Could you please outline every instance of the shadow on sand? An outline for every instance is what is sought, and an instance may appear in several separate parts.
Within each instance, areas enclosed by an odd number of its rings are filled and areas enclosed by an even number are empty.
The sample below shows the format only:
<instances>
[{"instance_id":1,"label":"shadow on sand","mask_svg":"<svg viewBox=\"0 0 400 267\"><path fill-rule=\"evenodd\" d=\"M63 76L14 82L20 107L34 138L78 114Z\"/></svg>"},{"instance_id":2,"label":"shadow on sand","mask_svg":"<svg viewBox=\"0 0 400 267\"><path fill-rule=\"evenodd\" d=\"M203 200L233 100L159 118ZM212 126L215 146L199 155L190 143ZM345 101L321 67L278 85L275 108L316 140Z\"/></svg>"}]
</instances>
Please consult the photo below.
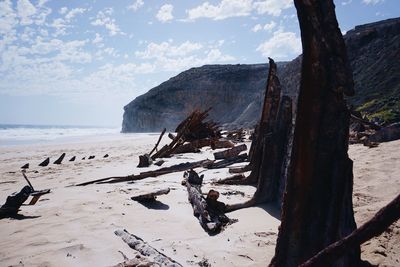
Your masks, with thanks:
<instances>
[{"instance_id":1,"label":"shadow on sand","mask_svg":"<svg viewBox=\"0 0 400 267\"><path fill-rule=\"evenodd\" d=\"M0 220L2 219L9 218L14 220L18 220L33 219L41 217L42 216L26 216L22 214L15 214L11 215L0 215Z\"/></svg>"},{"instance_id":2,"label":"shadow on sand","mask_svg":"<svg viewBox=\"0 0 400 267\"><path fill-rule=\"evenodd\" d=\"M160 210L168 210L170 208L169 205L163 203L157 200L153 200L155 201L136 201L141 204L147 208L149 209Z\"/></svg>"}]
</instances>

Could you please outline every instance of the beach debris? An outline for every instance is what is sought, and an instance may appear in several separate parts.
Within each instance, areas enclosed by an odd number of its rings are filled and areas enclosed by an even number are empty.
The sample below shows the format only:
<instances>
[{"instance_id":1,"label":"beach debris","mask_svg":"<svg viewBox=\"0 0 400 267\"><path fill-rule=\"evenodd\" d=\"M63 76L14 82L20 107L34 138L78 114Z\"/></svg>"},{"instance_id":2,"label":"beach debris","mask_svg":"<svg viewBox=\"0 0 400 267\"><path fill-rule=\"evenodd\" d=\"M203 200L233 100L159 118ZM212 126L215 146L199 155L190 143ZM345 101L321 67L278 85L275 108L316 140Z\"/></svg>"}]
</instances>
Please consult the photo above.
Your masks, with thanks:
<instances>
[{"instance_id":1,"label":"beach debris","mask_svg":"<svg viewBox=\"0 0 400 267\"><path fill-rule=\"evenodd\" d=\"M162 195L168 194L170 192L170 188L165 188L167 189L162 189L149 193L142 194L135 196L131 197L131 199L140 202L151 202L156 200L157 196Z\"/></svg>"},{"instance_id":2,"label":"beach debris","mask_svg":"<svg viewBox=\"0 0 400 267\"><path fill-rule=\"evenodd\" d=\"M282 192L281 188L285 188L285 171L287 167L290 156L290 147L292 135L292 101L290 97L281 94L282 91L277 73L277 67L273 59L269 58L269 68L268 79L261 118L256 128L255 133L250 150L250 161L249 165L238 170L251 170L251 172L246 178L241 175L236 175L215 182L221 184L231 184L246 185L257 184L257 189L251 199L241 203L227 205L227 213L238 209L250 207L258 204L270 202L277 203L279 207L282 200Z\"/></svg>"},{"instance_id":3,"label":"beach debris","mask_svg":"<svg viewBox=\"0 0 400 267\"><path fill-rule=\"evenodd\" d=\"M28 169L29 167L29 163L24 164L22 167L21 165L21 169Z\"/></svg>"},{"instance_id":4,"label":"beach debris","mask_svg":"<svg viewBox=\"0 0 400 267\"><path fill-rule=\"evenodd\" d=\"M129 245L129 247L140 253L143 260L139 263L144 265L137 265L137 259L133 259L135 265L121 265L124 266L153 266L152 263L155 266L181 267L183 266L171 258L151 246L141 238L135 235L130 233L126 230L121 230L119 229L114 232L117 236L121 237L123 241ZM120 264L116 266L121 266Z\"/></svg>"},{"instance_id":5,"label":"beach debris","mask_svg":"<svg viewBox=\"0 0 400 267\"><path fill-rule=\"evenodd\" d=\"M39 166L43 167L47 166L50 162L50 158L48 157L38 165Z\"/></svg>"},{"instance_id":6,"label":"beach debris","mask_svg":"<svg viewBox=\"0 0 400 267\"><path fill-rule=\"evenodd\" d=\"M35 190L27 177L24 171L22 171L23 177L27 181L28 185L23 187L20 192L14 193L7 197L6 202L0 208L0 218L13 217L17 214L22 204L31 196L33 197L28 205L34 205L38 201L41 196L50 192L50 189L37 191Z\"/></svg>"},{"instance_id":7,"label":"beach debris","mask_svg":"<svg viewBox=\"0 0 400 267\"><path fill-rule=\"evenodd\" d=\"M106 154L102 157L104 158L108 158L109 156L109 154Z\"/></svg>"},{"instance_id":8,"label":"beach debris","mask_svg":"<svg viewBox=\"0 0 400 267\"><path fill-rule=\"evenodd\" d=\"M325 246L343 238L349 233L356 229L352 202L353 180L353 163L348 154L349 126L350 113L345 100L348 96L354 95L354 86L353 73L347 57L346 47L337 20L333 1L314 1L298 0L295 5L300 25L303 48L303 52L296 120L289 166L282 178L286 177L286 184L282 187L284 196L281 215L281 222L275 249L275 254L269 266L298 266L318 251L322 250ZM312 266L362 266L359 244L354 243L353 247L342 250L343 254L339 255L332 264L316 264Z\"/></svg>"},{"instance_id":9,"label":"beach debris","mask_svg":"<svg viewBox=\"0 0 400 267\"><path fill-rule=\"evenodd\" d=\"M213 139L212 141L211 139L210 145L213 150L215 149L226 148L231 148L235 146L235 145L232 141L228 140L219 139L217 140Z\"/></svg>"},{"instance_id":10,"label":"beach debris","mask_svg":"<svg viewBox=\"0 0 400 267\"><path fill-rule=\"evenodd\" d=\"M234 147L223 151L217 152L214 153L214 157L216 160L221 159L226 159L236 157L241 152L246 150L247 148L246 144L242 144L238 146L236 146Z\"/></svg>"},{"instance_id":11,"label":"beach debris","mask_svg":"<svg viewBox=\"0 0 400 267\"><path fill-rule=\"evenodd\" d=\"M60 157L55 161L54 160L53 164L57 164L57 165L61 164L66 154L67 153L62 153Z\"/></svg>"},{"instance_id":12,"label":"beach debris","mask_svg":"<svg viewBox=\"0 0 400 267\"><path fill-rule=\"evenodd\" d=\"M33 197L28 205L32 205L36 204L36 203L42 195L44 195L50 193L50 189L40 190L35 190L32 185L25 173L25 171L22 171L22 174L24 178L28 184L31 190L31 191L30 195Z\"/></svg>"},{"instance_id":13,"label":"beach debris","mask_svg":"<svg viewBox=\"0 0 400 267\"><path fill-rule=\"evenodd\" d=\"M139 155L139 164L136 166L140 168L143 167L149 167L152 163L153 162L152 159L151 159L149 154L145 154L143 155Z\"/></svg>"},{"instance_id":14,"label":"beach debris","mask_svg":"<svg viewBox=\"0 0 400 267\"><path fill-rule=\"evenodd\" d=\"M186 141L190 142L192 141L199 140L207 138L220 138L221 136L220 126L215 122L211 120L207 121L203 121L208 117L211 107L203 112L197 109L196 109L185 119L176 127L175 132L178 133L182 133L182 138Z\"/></svg>"},{"instance_id":15,"label":"beach debris","mask_svg":"<svg viewBox=\"0 0 400 267\"><path fill-rule=\"evenodd\" d=\"M194 162L190 162L182 163L168 167L161 168L157 170L142 172L137 175L132 174L127 176L116 176L103 178L77 184L76 186L85 186L91 184L98 184L113 183L126 182L144 179L150 177L155 177L169 173L185 171L191 169L208 166L208 165L213 163L214 161L206 159L207 160L202 160Z\"/></svg>"},{"instance_id":16,"label":"beach debris","mask_svg":"<svg viewBox=\"0 0 400 267\"><path fill-rule=\"evenodd\" d=\"M220 132L218 124L212 121L203 122L208 115L209 109L203 112L196 109L186 118L178 125L175 131L178 134L169 136L174 137L170 144L164 146L153 155L151 157L154 161L156 158L169 157L173 154L182 153L188 153L197 152L199 148L204 144L198 141L204 139L217 139L221 137L221 132ZM185 145L186 142L191 144L180 148L181 146ZM206 141L209 144L211 144L211 140Z\"/></svg>"},{"instance_id":17,"label":"beach debris","mask_svg":"<svg viewBox=\"0 0 400 267\"><path fill-rule=\"evenodd\" d=\"M160 166L164 164L166 162L164 160L160 160L154 163L154 164L158 166Z\"/></svg>"},{"instance_id":18,"label":"beach debris","mask_svg":"<svg viewBox=\"0 0 400 267\"><path fill-rule=\"evenodd\" d=\"M222 184L239 185L244 185L248 184L248 181L246 181L246 177L244 174L240 173L223 179L218 180L213 183L218 184Z\"/></svg>"},{"instance_id":19,"label":"beach debris","mask_svg":"<svg viewBox=\"0 0 400 267\"><path fill-rule=\"evenodd\" d=\"M11 195L7 197L5 204L3 204L0 208L0 218L3 218L15 216L18 213L19 209L23 203L27 200L32 192L32 190L30 186L24 186L21 190L20 192L11 194Z\"/></svg>"},{"instance_id":20,"label":"beach debris","mask_svg":"<svg viewBox=\"0 0 400 267\"><path fill-rule=\"evenodd\" d=\"M246 172L251 170L250 166L248 163L247 165L239 167L232 167L228 169L229 173L241 173Z\"/></svg>"},{"instance_id":21,"label":"beach debris","mask_svg":"<svg viewBox=\"0 0 400 267\"><path fill-rule=\"evenodd\" d=\"M172 140L174 140L176 137L177 136L171 133L168 133L168 137Z\"/></svg>"},{"instance_id":22,"label":"beach debris","mask_svg":"<svg viewBox=\"0 0 400 267\"><path fill-rule=\"evenodd\" d=\"M221 193L223 195L229 196L234 195L239 195L243 197L245 196L245 193L241 191L235 190L231 191L229 191Z\"/></svg>"},{"instance_id":23,"label":"beach debris","mask_svg":"<svg viewBox=\"0 0 400 267\"><path fill-rule=\"evenodd\" d=\"M239 154L238 156L226 159L221 160L216 162L212 162L209 164L205 165L205 168L209 169L213 169L224 168L236 163L238 163L246 161L248 157L247 153L243 153L245 154Z\"/></svg>"},{"instance_id":24,"label":"beach debris","mask_svg":"<svg viewBox=\"0 0 400 267\"><path fill-rule=\"evenodd\" d=\"M236 142L244 142L245 140L246 134L244 129L242 128L240 128L235 130L229 131L228 130L225 134L227 139Z\"/></svg>"},{"instance_id":25,"label":"beach debris","mask_svg":"<svg viewBox=\"0 0 400 267\"><path fill-rule=\"evenodd\" d=\"M96 158L94 157L96 156L92 155L87 158L90 160Z\"/></svg>"},{"instance_id":26,"label":"beach debris","mask_svg":"<svg viewBox=\"0 0 400 267\"><path fill-rule=\"evenodd\" d=\"M158 153L158 149L157 149L159 144L162 139L162 138L166 131L166 128L164 128L159 137L158 140L153 148L148 154L140 155L139 156L139 165L138 163L137 167L149 167L153 162L151 156L156 150Z\"/></svg>"},{"instance_id":27,"label":"beach debris","mask_svg":"<svg viewBox=\"0 0 400 267\"><path fill-rule=\"evenodd\" d=\"M187 182L191 183L193 185L202 185L203 181L204 175L200 175L200 176L192 169L191 169L186 173L187 175Z\"/></svg>"},{"instance_id":28,"label":"beach debris","mask_svg":"<svg viewBox=\"0 0 400 267\"><path fill-rule=\"evenodd\" d=\"M196 171L191 170L184 173L184 181L181 183L186 186L188 193L188 199L193 208L194 216L197 217L203 229L210 234L216 234L220 232L226 225L234 222L234 220L229 219L225 214L225 209L226 205L222 202L218 201L219 196L219 192L214 190L210 190L207 195L206 199L203 197L201 189L202 184L201 183L203 177L199 177ZM189 181L194 181L197 183L192 183Z\"/></svg>"},{"instance_id":29,"label":"beach debris","mask_svg":"<svg viewBox=\"0 0 400 267\"><path fill-rule=\"evenodd\" d=\"M351 111L351 119L349 139L349 143L352 144L360 143L371 148L376 147L382 142L387 142L396 140L400 139L400 123L395 123L385 126L379 125L369 120L365 117L361 117L360 113L355 111Z\"/></svg>"},{"instance_id":30,"label":"beach debris","mask_svg":"<svg viewBox=\"0 0 400 267\"><path fill-rule=\"evenodd\" d=\"M387 230L390 225L400 219L400 194L388 204L382 208L368 221L345 237L328 246L300 265L301 267L322 266L332 266L336 259L340 258L342 256L348 251L353 251L359 249L359 246L372 238L381 234Z\"/></svg>"},{"instance_id":31,"label":"beach debris","mask_svg":"<svg viewBox=\"0 0 400 267\"><path fill-rule=\"evenodd\" d=\"M76 157L77 156L72 156L74 157L71 157L69 161L71 162L75 161Z\"/></svg>"}]
</instances>

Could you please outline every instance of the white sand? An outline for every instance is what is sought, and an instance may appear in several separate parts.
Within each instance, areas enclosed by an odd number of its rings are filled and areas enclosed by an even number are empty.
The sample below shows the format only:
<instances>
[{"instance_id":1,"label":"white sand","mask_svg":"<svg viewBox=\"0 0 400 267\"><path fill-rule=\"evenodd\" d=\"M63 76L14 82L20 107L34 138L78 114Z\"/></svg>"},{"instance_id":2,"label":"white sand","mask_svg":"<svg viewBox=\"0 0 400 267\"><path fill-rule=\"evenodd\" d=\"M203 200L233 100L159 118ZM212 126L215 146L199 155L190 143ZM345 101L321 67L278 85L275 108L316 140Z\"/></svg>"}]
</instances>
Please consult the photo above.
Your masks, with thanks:
<instances>
[{"instance_id":1,"label":"white sand","mask_svg":"<svg viewBox=\"0 0 400 267\"><path fill-rule=\"evenodd\" d=\"M51 189L52 193L44 196L35 206L23 206L20 212L25 219L0 219L0 266L111 266L123 261L120 250L129 257L134 257L136 253L112 232L117 229L125 229L142 238L151 245L185 266L195 265L204 258L214 266L265 266L273 256L279 222L268 207L255 207L232 212L227 216L240 220L215 236L208 236L200 226L187 199L186 187L181 186L182 172L141 180L131 184L126 183L67 187L72 184L109 176L130 174L158 168L154 167L137 169L138 155L150 151L159 136L154 135L130 135L118 140L87 140L86 142L54 145L4 147L0 149L0 204L4 203L6 196L21 189L26 183L19 172L19 167L28 162L31 166L27 174L36 189ZM350 153L355 162L355 208L357 223L365 222L381 207L391 200L400 190L400 180L397 170L400 165L400 140L371 149L359 145L351 146ZM399 223L391 231L363 246L363 257L386 266L399 266ZM130 199L135 194L168 187L172 189L169 194L158 198L160 202L156 209L144 206ZM218 191L238 190L244 192L246 197L221 195L221 201L228 203L240 202L250 198L255 189L248 186L217 186ZM163 167L182 162L212 158L212 151L207 147L201 154L186 154L167 159ZM205 170L205 191L212 187L209 182L214 179L228 177L227 169ZM67 153L64 163L58 166L51 164L47 167L36 166L49 155L53 161L63 152ZM81 161L82 156L96 155L95 159ZM76 162L67 162L74 155L78 156ZM111 156L105 159L101 158L106 152Z\"/></svg>"}]
</instances>

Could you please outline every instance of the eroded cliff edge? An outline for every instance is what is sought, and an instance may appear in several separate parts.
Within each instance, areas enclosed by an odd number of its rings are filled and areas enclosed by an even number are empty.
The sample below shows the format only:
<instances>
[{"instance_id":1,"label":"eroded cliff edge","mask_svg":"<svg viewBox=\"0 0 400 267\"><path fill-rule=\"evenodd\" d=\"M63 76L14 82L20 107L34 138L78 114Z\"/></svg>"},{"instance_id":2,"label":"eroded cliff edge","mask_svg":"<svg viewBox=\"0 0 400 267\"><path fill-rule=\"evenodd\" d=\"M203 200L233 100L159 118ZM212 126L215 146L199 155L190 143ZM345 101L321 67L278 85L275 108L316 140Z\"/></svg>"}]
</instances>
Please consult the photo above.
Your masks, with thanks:
<instances>
[{"instance_id":1,"label":"eroded cliff edge","mask_svg":"<svg viewBox=\"0 0 400 267\"><path fill-rule=\"evenodd\" d=\"M268 64L241 65L207 65L185 71L155 87L145 94L138 97L124 107L122 132L148 132L159 131L164 127L173 130L179 121L195 108L205 109L212 107L210 114L212 119L229 127L253 127L259 118L262 100L267 78ZM348 99L349 103L369 117L379 121L388 123L400 120L400 18L396 18L355 27L344 36L354 76L356 95ZM295 99L300 78L301 56L290 62L282 62L278 63L279 74L284 92Z\"/></svg>"}]
</instances>

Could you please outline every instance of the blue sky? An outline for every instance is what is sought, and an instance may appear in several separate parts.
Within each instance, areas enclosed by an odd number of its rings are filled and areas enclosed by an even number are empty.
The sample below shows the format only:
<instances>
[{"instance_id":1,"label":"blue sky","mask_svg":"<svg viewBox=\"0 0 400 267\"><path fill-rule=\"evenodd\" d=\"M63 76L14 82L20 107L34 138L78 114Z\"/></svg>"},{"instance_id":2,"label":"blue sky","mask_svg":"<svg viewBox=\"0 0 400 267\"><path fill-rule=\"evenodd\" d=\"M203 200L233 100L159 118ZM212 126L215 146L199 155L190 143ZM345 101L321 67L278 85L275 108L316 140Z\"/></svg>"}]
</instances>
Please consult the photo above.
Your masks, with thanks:
<instances>
[{"instance_id":1,"label":"blue sky","mask_svg":"<svg viewBox=\"0 0 400 267\"><path fill-rule=\"evenodd\" d=\"M292 59L302 52L296 13L291 0L234 0L200 1L95 0L91 1L35 0L0 0L0 123L31 124L84 125L121 126L123 107L137 96L186 69L207 64L265 63L269 56L279 61ZM400 16L399 0L335 0L336 10L342 33L357 25Z\"/></svg>"}]
</instances>

